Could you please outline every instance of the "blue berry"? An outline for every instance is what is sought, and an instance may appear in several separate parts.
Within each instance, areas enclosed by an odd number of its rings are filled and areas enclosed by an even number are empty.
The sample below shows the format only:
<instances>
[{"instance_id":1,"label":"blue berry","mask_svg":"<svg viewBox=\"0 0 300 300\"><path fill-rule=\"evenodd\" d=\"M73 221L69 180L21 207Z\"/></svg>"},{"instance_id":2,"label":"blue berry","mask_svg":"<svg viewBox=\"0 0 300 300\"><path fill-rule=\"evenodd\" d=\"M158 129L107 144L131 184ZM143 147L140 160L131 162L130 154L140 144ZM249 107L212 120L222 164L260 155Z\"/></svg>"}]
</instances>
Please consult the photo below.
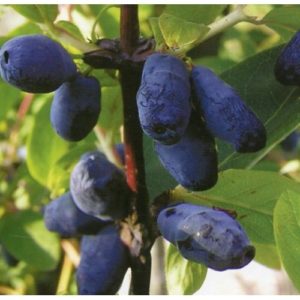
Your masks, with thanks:
<instances>
[{"instance_id":1,"label":"blue berry","mask_svg":"<svg viewBox=\"0 0 300 300\"><path fill-rule=\"evenodd\" d=\"M235 90L221 79L209 69L204 67L199 66L192 69L192 79L195 92L195 102L200 108L208 129L213 135L232 144L237 152L245 153L246 152L255 152L260 150L265 147L266 141L266 131L264 126L254 113L243 101Z\"/></svg>"},{"instance_id":2,"label":"blue berry","mask_svg":"<svg viewBox=\"0 0 300 300\"><path fill-rule=\"evenodd\" d=\"M287 152L293 152L298 149L297 148L300 142L300 134L296 131L294 131L283 140L280 144L282 149Z\"/></svg>"},{"instance_id":3,"label":"blue berry","mask_svg":"<svg viewBox=\"0 0 300 300\"><path fill-rule=\"evenodd\" d=\"M300 31L298 31L282 50L275 64L274 71L275 76L278 81L284 85L300 85Z\"/></svg>"},{"instance_id":4,"label":"blue berry","mask_svg":"<svg viewBox=\"0 0 300 300\"><path fill-rule=\"evenodd\" d=\"M129 256L127 247L122 242L120 239L119 233L114 225L107 225L96 235L83 236L81 243L81 257L76 276L78 289L78 293L81 295L113 295L117 293L121 285L126 272L129 266Z\"/></svg>"},{"instance_id":5,"label":"blue berry","mask_svg":"<svg viewBox=\"0 0 300 300\"><path fill-rule=\"evenodd\" d=\"M80 141L88 135L96 124L100 113L101 105L100 103L101 93L100 85L98 81L95 77L86 77L79 75L73 80L62 84L55 92L54 98L51 107L51 111L50 115L51 123L56 132L64 139L70 141Z\"/></svg>"},{"instance_id":6,"label":"blue berry","mask_svg":"<svg viewBox=\"0 0 300 300\"><path fill-rule=\"evenodd\" d=\"M70 183L70 190L75 203L82 211L89 215L91 215L106 221L120 219L126 216L129 211L130 191L123 172L114 165L108 161L104 154L97 151L83 155L72 171Z\"/></svg>"},{"instance_id":7,"label":"blue berry","mask_svg":"<svg viewBox=\"0 0 300 300\"><path fill-rule=\"evenodd\" d=\"M177 247L182 256L189 260L206 265L209 268L219 271L241 268L248 264L254 258L255 252L255 248L251 246L248 237L238 222L226 213L222 211L190 204L186 203L182 203L164 209L159 213L157 221L158 227L163 237L165 238Z\"/></svg>"},{"instance_id":8,"label":"blue berry","mask_svg":"<svg viewBox=\"0 0 300 300\"><path fill-rule=\"evenodd\" d=\"M190 98L190 86L188 73L183 62L176 57L165 54L156 53L149 56L146 61L144 67L140 87L137 94L137 102L140 121L143 131L152 138L157 141L164 144L174 144L181 138L188 124L191 111Z\"/></svg>"},{"instance_id":9,"label":"blue berry","mask_svg":"<svg viewBox=\"0 0 300 300\"><path fill-rule=\"evenodd\" d=\"M48 230L56 232L60 234L64 238L68 237L72 237L81 234L94 234L98 232L106 223L92 216L86 214L77 208L74 202L70 193L68 192L50 202L44 209L44 221L46 226Z\"/></svg>"},{"instance_id":10,"label":"blue berry","mask_svg":"<svg viewBox=\"0 0 300 300\"><path fill-rule=\"evenodd\" d=\"M155 142L155 149L160 161L164 167L176 181L184 187L191 190L196 191L209 189L216 184L218 175L217 156L214 140L200 121L196 123L191 117L191 121L185 133L178 143L171 145L165 145Z\"/></svg>"},{"instance_id":11,"label":"blue berry","mask_svg":"<svg viewBox=\"0 0 300 300\"><path fill-rule=\"evenodd\" d=\"M58 43L44 35L22 35L14 38L6 42L2 47L0 51L0 73L3 80L16 87L24 91L32 93L46 93L54 91L62 84L76 75L76 66L73 62L71 57L63 47Z\"/></svg>"}]
</instances>

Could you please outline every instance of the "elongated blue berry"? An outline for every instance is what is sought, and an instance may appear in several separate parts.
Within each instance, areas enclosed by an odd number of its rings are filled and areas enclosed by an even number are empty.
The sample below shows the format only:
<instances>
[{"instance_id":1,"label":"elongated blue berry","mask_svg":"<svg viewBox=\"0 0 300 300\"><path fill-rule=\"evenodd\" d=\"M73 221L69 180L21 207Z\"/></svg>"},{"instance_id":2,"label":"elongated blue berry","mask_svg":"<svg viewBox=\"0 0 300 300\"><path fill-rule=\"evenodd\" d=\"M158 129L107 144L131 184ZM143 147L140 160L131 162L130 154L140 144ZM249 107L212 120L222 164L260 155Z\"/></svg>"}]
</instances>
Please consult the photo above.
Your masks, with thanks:
<instances>
[{"instance_id":1,"label":"elongated blue berry","mask_svg":"<svg viewBox=\"0 0 300 300\"><path fill-rule=\"evenodd\" d=\"M44 221L46 226L48 230L53 231L58 233L64 237L72 237L81 234L94 234L98 232L101 228L108 223L102 221L95 217L86 214L79 209L75 204L70 193L68 192L50 202L44 209Z\"/></svg>"},{"instance_id":2,"label":"elongated blue berry","mask_svg":"<svg viewBox=\"0 0 300 300\"><path fill-rule=\"evenodd\" d=\"M287 44L282 50L277 59L274 69L274 73L277 80L281 83L285 85L300 85L300 31L298 31Z\"/></svg>"},{"instance_id":3,"label":"elongated blue berry","mask_svg":"<svg viewBox=\"0 0 300 300\"><path fill-rule=\"evenodd\" d=\"M148 57L145 63L142 76L141 85L137 94L137 101L139 117L142 128L144 132L158 142L165 144L174 144L181 138L188 124L191 111L190 100L190 86L188 73L183 62L178 58L165 54L156 53Z\"/></svg>"},{"instance_id":4,"label":"elongated blue berry","mask_svg":"<svg viewBox=\"0 0 300 300\"><path fill-rule=\"evenodd\" d=\"M237 152L255 152L261 150L266 145L266 130L262 123L254 113L244 102L233 88L222 80L208 68L199 66L192 69L192 80L195 93L195 104L199 106L209 131L215 136L232 144Z\"/></svg>"},{"instance_id":5,"label":"elongated blue berry","mask_svg":"<svg viewBox=\"0 0 300 300\"><path fill-rule=\"evenodd\" d=\"M22 35L14 38L8 41L1 47L0 54L0 73L3 80L24 91L32 93L47 93L56 90L60 85L74 77L76 74L76 66L73 62L71 57L65 49L58 43L44 35Z\"/></svg>"},{"instance_id":6,"label":"elongated blue berry","mask_svg":"<svg viewBox=\"0 0 300 300\"><path fill-rule=\"evenodd\" d=\"M176 181L184 187L188 189L196 191L209 189L216 184L218 175L217 156L214 140L201 122L196 122L192 119L185 133L178 143L171 145L165 145L155 142L155 150L161 162L164 167Z\"/></svg>"},{"instance_id":7,"label":"elongated blue berry","mask_svg":"<svg viewBox=\"0 0 300 300\"><path fill-rule=\"evenodd\" d=\"M222 211L186 203L182 203L164 209L159 213L157 221L158 227L163 237L165 238L177 247L182 256L189 260L206 265L208 267L218 271L241 268L248 264L254 258L255 250L250 244L248 237L238 222L226 213Z\"/></svg>"},{"instance_id":8,"label":"elongated blue berry","mask_svg":"<svg viewBox=\"0 0 300 300\"><path fill-rule=\"evenodd\" d=\"M114 225L108 225L101 230L97 235L83 236L81 243L81 257L79 266L76 275L78 290L79 295L115 295L119 289L129 265L129 259L128 250L120 239L118 231Z\"/></svg>"},{"instance_id":9,"label":"elongated blue berry","mask_svg":"<svg viewBox=\"0 0 300 300\"><path fill-rule=\"evenodd\" d=\"M86 77L79 75L73 80L65 83L58 89L55 92L54 98L52 103L50 115L51 123L56 132L64 139L70 141L80 141L88 135L96 124L100 113L101 105L100 103L101 93L100 85L98 81L95 77Z\"/></svg>"},{"instance_id":10,"label":"elongated blue berry","mask_svg":"<svg viewBox=\"0 0 300 300\"><path fill-rule=\"evenodd\" d=\"M70 190L75 203L82 211L89 215L91 215L106 221L120 219L128 215L129 209L129 200L130 191L123 172L110 162L107 159L104 154L97 151L93 152L90 152L82 156L79 162L75 166L72 172L70 182Z\"/></svg>"}]
</instances>

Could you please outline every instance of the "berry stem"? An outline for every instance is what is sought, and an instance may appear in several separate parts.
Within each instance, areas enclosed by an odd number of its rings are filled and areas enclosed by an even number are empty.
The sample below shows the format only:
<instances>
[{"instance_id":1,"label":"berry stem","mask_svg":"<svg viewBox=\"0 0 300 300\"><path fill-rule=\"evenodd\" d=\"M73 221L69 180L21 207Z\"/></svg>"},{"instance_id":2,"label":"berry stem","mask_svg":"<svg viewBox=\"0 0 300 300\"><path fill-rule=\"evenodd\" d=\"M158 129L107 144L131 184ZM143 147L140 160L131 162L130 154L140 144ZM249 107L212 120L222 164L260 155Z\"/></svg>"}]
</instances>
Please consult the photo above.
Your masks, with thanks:
<instances>
[{"instance_id":1,"label":"berry stem","mask_svg":"<svg viewBox=\"0 0 300 300\"><path fill-rule=\"evenodd\" d=\"M100 11L96 17L96 18L92 27L91 32L91 37L92 43L96 43L97 39L96 30L97 24L98 26L99 21L105 11L106 12L109 8L114 7L116 6L114 5L105 5Z\"/></svg>"},{"instance_id":2,"label":"berry stem","mask_svg":"<svg viewBox=\"0 0 300 300\"><path fill-rule=\"evenodd\" d=\"M63 294L67 292L69 285L71 277L72 277L73 267L72 261L70 260L67 254L65 254L63 261L62 267L61 271L60 276L57 287L56 294L57 295Z\"/></svg>"},{"instance_id":3,"label":"berry stem","mask_svg":"<svg viewBox=\"0 0 300 300\"><path fill-rule=\"evenodd\" d=\"M255 16L249 16L244 13L243 9L244 9L246 5L237 5L236 9L224 17L208 25L210 29L206 35L197 40L185 47L180 49L178 52L178 55L185 53L189 51L197 46L201 43L207 40L233 26L241 22L247 22L259 25L263 24L262 22L258 20Z\"/></svg>"},{"instance_id":4,"label":"berry stem","mask_svg":"<svg viewBox=\"0 0 300 300\"><path fill-rule=\"evenodd\" d=\"M254 16L249 16L245 14L243 10L245 7L245 5L238 5L237 8L226 16L214 22L209 25L210 29L209 33L200 41L202 42L221 32L222 32L231 27L241 22L245 22L256 23L256 17Z\"/></svg>"},{"instance_id":5,"label":"berry stem","mask_svg":"<svg viewBox=\"0 0 300 300\"><path fill-rule=\"evenodd\" d=\"M137 216L137 222L141 228L142 246L138 257L132 257L132 264L131 266L132 274L130 290L130 294L141 295L145 295L149 294L151 267L150 244L148 235L149 225L148 194L145 181L145 175L143 151L143 137L138 115L136 100L136 94L140 84L141 70L135 69L128 65L124 64L120 70L120 79L122 90L123 99L124 129L125 159L127 183L133 191L135 196L133 200ZM139 36L138 5L121 5L120 36L120 41L121 49L126 56L130 57L138 46Z\"/></svg>"}]
</instances>

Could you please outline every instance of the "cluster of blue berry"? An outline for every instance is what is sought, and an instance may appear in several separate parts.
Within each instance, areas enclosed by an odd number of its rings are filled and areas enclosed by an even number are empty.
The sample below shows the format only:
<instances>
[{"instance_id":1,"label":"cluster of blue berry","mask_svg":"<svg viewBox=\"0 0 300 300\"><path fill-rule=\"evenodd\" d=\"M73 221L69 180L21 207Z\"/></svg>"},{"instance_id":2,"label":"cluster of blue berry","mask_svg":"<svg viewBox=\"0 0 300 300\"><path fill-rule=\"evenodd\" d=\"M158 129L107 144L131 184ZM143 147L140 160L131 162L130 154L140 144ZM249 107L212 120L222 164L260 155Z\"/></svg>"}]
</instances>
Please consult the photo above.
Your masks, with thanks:
<instances>
[{"instance_id":1,"label":"cluster of blue berry","mask_svg":"<svg viewBox=\"0 0 300 300\"><path fill-rule=\"evenodd\" d=\"M216 137L231 144L238 153L249 153L259 151L265 146L267 136L265 127L253 111L245 103L234 89L206 67L189 65L182 60L169 54L155 53L148 56L143 67L140 87L137 94L137 104L140 122L143 132L154 140L154 148L163 166L180 185L191 191L202 191L212 188L218 181L218 155L215 142ZM44 210L44 219L48 230L57 232L63 237L81 237L81 258L77 273L78 294L116 294L130 265L130 256L128 248L121 239L117 222L131 214L131 191L128 186L123 171L108 161L103 153L96 151L83 154L71 173L70 191L48 204ZM60 44L43 35L27 35L11 39L2 46L0 53L0 74L5 81L24 91L32 93L45 93L54 92L50 118L53 127L62 138L71 141L78 141L86 137L96 124L101 110L101 85L95 77L85 76L79 73L71 57ZM255 251L245 232L235 218L226 211L184 203L176 203L161 208L157 216L157 226L163 237L176 246L183 257L219 271L240 268L248 264L254 257ZM282 83L288 85L300 85L300 53L300 33L298 33L283 50L275 66L275 76ZM121 146L116 149L124 162L124 150Z\"/></svg>"},{"instance_id":2,"label":"cluster of blue berry","mask_svg":"<svg viewBox=\"0 0 300 300\"><path fill-rule=\"evenodd\" d=\"M79 141L88 135L96 124L100 113L101 106L100 102L101 94L101 88L97 78L90 76L85 76L79 73L71 57L65 49L58 43L44 35L26 35L16 37L6 42L2 47L0 53L0 72L2 79L23 91L31 93L49 93L54 91L54 97L51 108L51 123L56 132L63 138L70 141Z\"/></svg>"},{"instance_id":3,"label":"cluster of blue berry","mask_svg":"<svg viewBox=\"0 0 300 300\"><path fill-rule=\"evenodd\" d=\"M233 145L236 151L243 153L260 151L266 144L266 131L262 123L248 106L244 102L233 88L223 81L209 69L202 66L192 66L190 73L182 60L171 55L156 53L148 57L145 63L140 86L137 96L137 103L141 125L145 133L153 139L155 150L162 164L178 183L190 190L196 191L209 189L216 184L218 175L218 160L214 137L219 138Z\"/></svg>"}]
</instances>

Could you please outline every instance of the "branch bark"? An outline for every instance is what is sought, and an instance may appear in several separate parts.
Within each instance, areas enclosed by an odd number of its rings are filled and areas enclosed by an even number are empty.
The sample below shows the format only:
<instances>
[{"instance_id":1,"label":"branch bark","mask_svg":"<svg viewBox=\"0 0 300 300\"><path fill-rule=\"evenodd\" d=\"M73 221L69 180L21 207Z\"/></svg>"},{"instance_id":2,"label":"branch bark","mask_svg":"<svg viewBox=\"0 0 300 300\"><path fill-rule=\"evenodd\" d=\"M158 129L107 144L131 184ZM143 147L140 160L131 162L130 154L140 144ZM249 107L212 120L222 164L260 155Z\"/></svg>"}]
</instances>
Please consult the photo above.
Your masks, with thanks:
<instances>
[{"instance_id":1,"label":"branch bark","mask_svg":"<svg viewBox=\"0 0 300 300\"><path fill-rule=\"evenodd\" d=\"M148 193L146 189L143 149L143 137L138 116L138 112L136 102L136 94L140 84L141 68L134 68L130 65L123 64L120 70L120 75L123 100L125 157L126 167L126 175L128 184L135 194L134 201L138 227L142 237L142 246L138 257L133 256L131 265L132 275L130 290L130 294L139 295L145 295L149 294L150 279L151 271L151 261L150 248L152 243L149 239L149 220ZM139 38L138 5L121 5L120 38L120 44L121 50L129 59L138 46Z\"/></svg>"}]
</instances>

